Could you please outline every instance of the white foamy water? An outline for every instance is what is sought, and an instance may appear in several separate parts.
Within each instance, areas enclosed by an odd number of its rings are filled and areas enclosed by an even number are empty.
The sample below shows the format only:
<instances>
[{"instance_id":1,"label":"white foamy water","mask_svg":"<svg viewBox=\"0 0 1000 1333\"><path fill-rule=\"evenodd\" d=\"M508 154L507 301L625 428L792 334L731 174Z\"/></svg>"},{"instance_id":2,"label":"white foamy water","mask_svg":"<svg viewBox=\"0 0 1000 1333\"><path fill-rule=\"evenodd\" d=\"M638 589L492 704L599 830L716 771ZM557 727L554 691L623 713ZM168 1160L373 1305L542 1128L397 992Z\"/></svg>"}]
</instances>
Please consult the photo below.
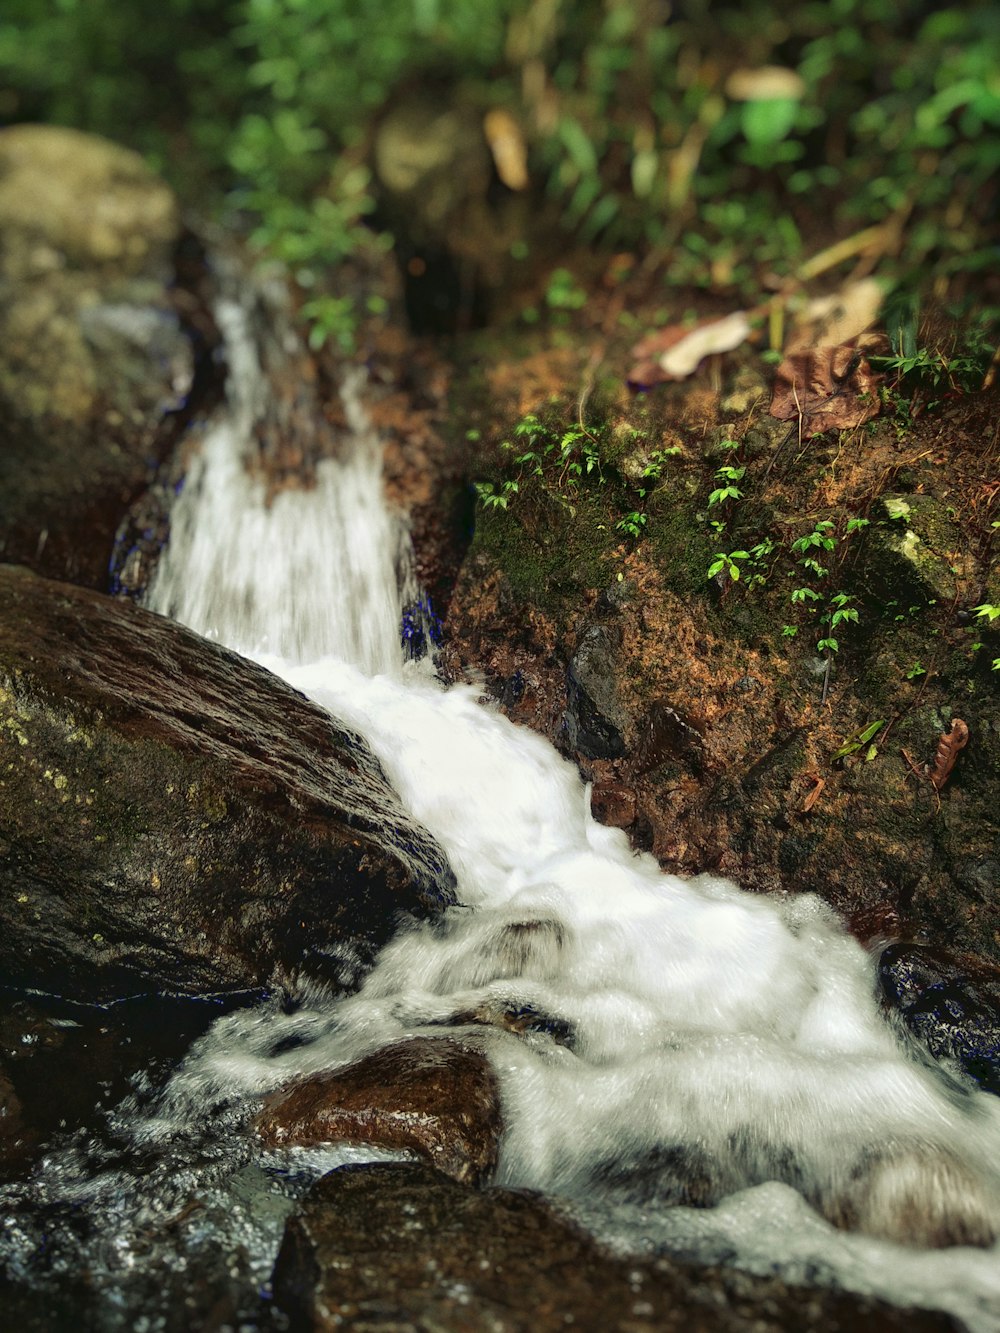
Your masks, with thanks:
<instances>
[{"instance_id":1,"label":"white foamy water","mask_svg":"<svg viewBox=\"0 0 1000 1333\"><path fill-rule=\"evenodd\" d=\"M442 921L406 931L387 947L358 995L337 1000L317 991L292 1015L270 1007L225 1017L194 1049L145 1127L150 1138L224 1104L239 1105L303 1072L340 1065L382 1044L475 1014L502 1082L506 1128L499 1179L558 1195L607 1240L632 1251L660 1247L809 1281L829 1281L900 1302L951 1309L980 1333L1000 1330L1000 1250L959 1246L932 1251L833 1227L825 1217L854 1217L868 1233L906 1234L915 1217L975 1234L1000 1224L1000 1103L905 1050L878 1011L871 960L821 903L807 896L780 902L749 895L710 875L688 880L662 874L651 857L633 855L623 834L594 823L580 775L546 743L482 704L474 687L442 688L425 669L403 664L399 634L399 528L382 503L378 454L351 385L346 392L354 432L340 459L323 465L314 490L280 495L269 507L239 457L253 420L256 374L233 307L227 331L237 350L234 411L213 432L175 510L170 551L151 594L153 606L261 661L366 737L408 807L442 845L457 876L460 902ZM490 1021L514 1014L529 1027L519 1036ZM704 1197L714 1208L689 1207L693 1180Z\"/></svg>"}]
</instances>

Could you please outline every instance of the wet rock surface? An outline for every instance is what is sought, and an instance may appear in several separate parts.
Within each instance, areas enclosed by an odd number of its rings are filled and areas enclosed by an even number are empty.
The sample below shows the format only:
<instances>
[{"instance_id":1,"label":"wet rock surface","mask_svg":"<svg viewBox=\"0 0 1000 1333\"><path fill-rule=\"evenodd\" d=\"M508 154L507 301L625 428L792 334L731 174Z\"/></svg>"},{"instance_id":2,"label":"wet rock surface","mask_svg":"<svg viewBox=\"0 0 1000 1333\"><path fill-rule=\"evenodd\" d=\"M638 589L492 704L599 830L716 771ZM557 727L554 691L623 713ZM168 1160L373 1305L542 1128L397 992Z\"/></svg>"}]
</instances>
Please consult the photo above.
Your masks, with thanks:
<instances>
[{"instance_id":1,"label":"wet rock surface","mask_svg":"<svg viewBox=\"0 0 1000 1333\"><path fill-rule=\"evenodd\" d=\"M480 1182L495 1169L501 1128L498 1086L487 1057L479 1050L453 1040L419 1038L386 1047L344 1069L314 1075L270 1097L256 1124L258 1131L268 1146L307 1146L322 1142L345 1141L413 1151L448 1176L462 1183Z\"/></svg>"},{"instance_id":2,"label":"wet rock surface","mask_svg":"<svg viewBox=\"0 0 1000 1333\"><path fill-rule=\"evenodd\" d=\"M948 1315L903 1310L845 1293L793 1288L776 1279L664 1260L638 1260L613 1257L533 1193L498 1189L481 1192L462 1187L422 1164L343 1167L320 1180L288 1224L274 1274L275 1301L297 1329L366 1328L505 1333L575 1328L641 1333L646 1330L811 1330L815 1333L854 1330L950 1330L958 1327Z\"/></svg>"},{"instance_id":3,"label":"wet rock surface","mask_svg":"<svg viewBox=\"0 0 1000 1333\"><path fill-rule=\"evenodd\" d=\"M935 1058L949 1061L984 1090L1000 1096L1000 970L989 968L974 959L958 957L947 950L903 942L886 948L879 961L878 976L884 997L911 1034Z\"/></svg>"},{"instance_id":4,"label":"wet rock surface","mask_svg":"<svg viewBox=\"0 0 1000 1333\"><path fill-rule=\"evenodd\" d=\"M0 963L8 980L78 999L101 1000L163 988L190 994L258 987L303 966L339 986L351 986L403 912L435 910L451 898L453 879L440 850L403 810L366 745L267 671L161 617L81 589L42 580L20 568L0 568L0 824L4 865L0 874Z\"/></svg>"},{"instance_id":5,"label":"wet rock surface","mask_svg":"<svg viewBox=\"0 0 1000 1333\"><path fill-rule=\"evenodd\" d=\"M196 312L188 309L190 293L175 285L182 228L175 196L137 154L91 135L64 128L22 125L0 131L0 559L29 565L44 574L95 587L103 586L118 524L172 439L177 417L187 403L196 379Z\"/></svg>"},{"instance_id":6,"label":"wet rock surface","mask_svg":"<svg viewBox=\"0 0 1000 1333\"><path fill-rule=\"evenodd\" d=\"M256 992L204 998L150 995L104 1007L69 1003L56 997L6 988L0 992L0 1179L17 1179L36 1162L41 1152L53 1141L82 1128L92 1133L100 1128L102 1115L128 1094L136 1073L151 1081L177 1061L213 1021L234 1008L260 998Z\"/></svg>"}]
</instances>

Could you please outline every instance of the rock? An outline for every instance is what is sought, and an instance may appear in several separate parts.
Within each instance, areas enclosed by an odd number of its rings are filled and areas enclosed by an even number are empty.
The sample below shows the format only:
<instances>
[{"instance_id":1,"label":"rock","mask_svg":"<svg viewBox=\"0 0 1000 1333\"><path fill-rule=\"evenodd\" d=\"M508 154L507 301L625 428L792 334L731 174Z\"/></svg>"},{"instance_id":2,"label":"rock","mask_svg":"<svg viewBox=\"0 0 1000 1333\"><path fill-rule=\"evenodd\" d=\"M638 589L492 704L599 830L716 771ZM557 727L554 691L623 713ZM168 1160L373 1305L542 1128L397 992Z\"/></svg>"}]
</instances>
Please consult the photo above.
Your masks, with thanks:
<instances>
[{"instance_id":1,"label":"rock","mask_svg":"<svg viewBox=\"0 0 1000 1333\"><path fill-rule=\"evenodd\" d=\"M269 1146L303 1146L336 1141L372 1144L388 1149L413 1151L450 1177L462 1183L477 1182L489 1176L496 1166L501 1124L499 1090L489 1060L480 1050L451 1039L418 1038L390 1045L343 1069L311 1076L269 1097L257 1122L258 1131Z\"/></svg>"},{"instance_id":2,"label":"rock","mask_svg":"<svg viewBox=\"0 0 1000 1333\"><path fill-rule=\"evenodd\" d=\"M181 233L178 205L171 191L136 154L98 138L67 128L21 125L0 132L0 559L26 564L45 574L103 587L117 525L156 461L166 414L180 406L191 388L194 371L192 347L178 317L173 281L173 254Z\"/></svg>"},{"instance_id":3,"label":"rock","mask_svg":"<svg viewBox=\"0 0 1000 1333\"><path fill-rule=\"evenodd\" d=\"M658 699L652 702L640 728L640 739L636 763L636 773L644 774L670 760L686 764L695 772L700 772L703 766L703 740L698 731L685 720L678 711L664 700Z\"/></svg>"},{"instance_id":4,"label":"rock","mask_svg":"<svg viewBox=\"0 0 1000 1333\"><path fill-rule=\"evenodd\" d=\"M636 796L633 789L623 784L611 782L594 783L591 793L591 810L594 817L601 823L611 827L628 828L636 821Z\"/></svg>"},{"instance_id":5,"label":"rock","mask_svg":"<svg viewBox=\"0 0 1000 1333\"><path fill-rule=\"evenodd\" d=\"M566 734L570 747L586 758L609 759L620 757L625 751L623 732L628 722L618 698L616 686L616 647L612 632L603 625L591 625L582 633L579 645L570 662L567 675L567 693Z\"/></svg>"},{"instance_id":6,"label":"rock","mask_svg":"<svg viewBox=\"0 0 1000 1333\"><path fill-rule=\"evenodd\" d=\"M31 1146L31 1136L24 1123L23 1107L13 1082L0 1066L0 1178L8 1174L12 1167L17 1167Z\"/></svg>"},{"instance_id":7,"label":"rock","mask_svg":"<svg viewBox=\"0 0 1000 1333\"><path fill-rule=\"evenodd\" d=\"M131 1080L140 1070L146 1078L155 1079L159 1070L177 1063L190 1044L216 1019L233 1008L254 998L254 993L205 999L157 995L103 1007L66 1003L55 997L4 991L0 1005L0 1176L22 1177L50 1141L80 1128L95 1134L106 1124L107 1111L134 1090ZM6 1087L14 1096L4 1113Z\"/></svg>"},{"instance_id":8,"label":"rock","mask_svg":"<svg viewBox=\"0 0 1000 1333\"><path fill-rule=\"evenodd\" d=\"M921 604L953 601L958 594L956 572L949 554L963 547L962 533L940 501L929 495L904 495L886 494L881 497L878 508L882 522L867 529L865 547L866 578L873 590L884 596L907 596Z\"/></svg>"},{"instance_id":9,"label":"rock","mask_svg":"<svg viewBox=\"0 0 1000 1333\"><path fill-rule=\"evenodd\" d=\"M986 966L981 960L958 957L946 949L899 942L882 951L877 974L884 997L901 1018L907 1029L936 1058L953 1062L984 1090L1000 1096L1000 970Z\"/></svg>"},{"instance_id":10,"label":"rock","mask_svg":"<svg viewBox=\"0 0 1000 1333\"><path fill-rule=\"evenodd\" d=\"M91 1001L161 989L191 994L260 987L304 965L338 985L352 985L374 949L391 935L399 913L434 910L452 899L453 878L441 851L406 814L365 744L272 674L176 624L130 604L39 578L20 568L0 567L0 964L8 981Z\"/></svg>"},{"instance_id":11,"label":"rock","mask_svg":"<svg viewBox=\"0 0 1000 1333\"><path fill-rule=\"evenodd\" d=\"M769 397L770 389L768 382L760 372L751 367L744 367L736 372L728 389L720 401L720 412L728 416L742 416L765 401Z\"/></svg>"},{"instance_id":12,"label":"rock","mask_svg":"<svg viewBox=\"0 0 1000 1333\"><path fill-rule=\"evenodd\" d=\"M488 317L491 300L511 278L510 246L520 238L530 217L526 198L499 186L484 126L485 107L477 96L423 77L418 88L400 89L383 113L374 134L372 165L379 220L392 230L403 283L407 315L415 332L451 332L481 325Z\"/></svg>"},{"instance_id":13,"label":"rock","mask_svg":"<svg viewBox=\"0 0 1000 1333\"><path fill-rule=\"evenodd\" d=\"M296 1329L331 1330L344 1327L472 1333L538 1333L570 1327L640 1333L693 1329L724 1333L807 1328L816 1333L845 1329L869 1331L956 1329L949 1315L893 1309L877 1301L841 1292L792 1288L778 1279L670 1261L612 1256L532 1192L501 1189L478 1192L458 1185L421 1163L342 1167L319 1181L288 1224L274 1274L275 1301Z\"/></svg>"}]
</instances>

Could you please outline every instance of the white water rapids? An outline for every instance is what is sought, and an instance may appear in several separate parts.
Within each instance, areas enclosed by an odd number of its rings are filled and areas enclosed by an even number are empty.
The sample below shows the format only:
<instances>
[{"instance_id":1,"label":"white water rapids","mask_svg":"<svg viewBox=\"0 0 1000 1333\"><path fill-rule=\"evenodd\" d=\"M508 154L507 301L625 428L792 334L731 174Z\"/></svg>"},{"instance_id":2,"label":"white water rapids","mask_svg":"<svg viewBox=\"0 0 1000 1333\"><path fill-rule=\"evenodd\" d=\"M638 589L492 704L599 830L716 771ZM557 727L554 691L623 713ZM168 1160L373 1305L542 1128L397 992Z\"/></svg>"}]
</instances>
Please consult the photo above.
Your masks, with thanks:
<instances>
[{"instance_id":1,"label":"white water rapids","mask_svg":"<svg viewBox=\"0 0 1000 1333\"><path fill-rule=\"evenodd\" d=\"M130 1131L148 1143L240 1105L302 1073L344 1064L377 1047L464 1013L517 1008L540 1015L536 1030L519 1035L485 1026L502 1089L506 1125L498 1182L541 1189L562 1199L608 1242L636 1251L660 1248L810 1283L831 1282L907 1304L952 1310L976 1333L1000 1331L1000 1250L960 1246L932 1251L833 1227L822 1215L852 1214L870 1231L897 1234L924 1216L929 1232L958 1218L973 1234L1000 1221L1000 1101L931 1066L893 1033L875 1002L872 961L819 902L809 897L778 901L752 896L708 875L688 880L662 874L651 857L633 855L623 834L595 823L579 773L546 743L483 704L473 686L441 687L427 663L404 663L400 647L399 528L383 504L378 449L350 386L345 394L354 433L341 459L320 464L315 488L266 499L242 466L260 376L238 309L222 309L231 358L231 407L210 432L173 513L171 539L149 603L268 666L367 738L404 802L444 848L457 877L460 903L441 922L407 930L386 948L358 994L338 999L316 989L293 1014L271 1005L228 1015L198 1042L155 1106ZM722 1201L710 1209L671 1205L691 1173L707 1179ZM344 1157L302 1154L315 1168Z\"/></svg>"}]
</instances>

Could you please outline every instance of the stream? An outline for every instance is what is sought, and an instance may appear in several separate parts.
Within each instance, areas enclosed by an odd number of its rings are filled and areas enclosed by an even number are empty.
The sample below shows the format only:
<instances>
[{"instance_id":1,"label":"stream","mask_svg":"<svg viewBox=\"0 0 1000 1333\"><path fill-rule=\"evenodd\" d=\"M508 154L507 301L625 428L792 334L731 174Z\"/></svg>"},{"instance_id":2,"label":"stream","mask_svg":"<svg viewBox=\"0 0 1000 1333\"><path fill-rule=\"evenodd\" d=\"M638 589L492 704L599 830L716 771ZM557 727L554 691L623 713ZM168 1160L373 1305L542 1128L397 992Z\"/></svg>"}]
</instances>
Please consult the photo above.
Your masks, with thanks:
<instances>
[{"instance_id":1,"label":"stream","mask_svg":"<svg viewBox=\"0 0 1000 1333\"><path fill-rule=\"evenodd\" d=\"M383 503L379 444L365 417L359 380L342 386L349 431L340 458L319 463L313 487L266 498L243 464L265 386L243 310L225 301L218 312L229 353L229 405L209 431L172 513L171 539L149 593L147 605L267 666L366 738L407 807L444 848L457 878L459 903L437 922L406 926L383 951L358 993L344 997L306 984L293 1006L277 998L218 1019L164 1083L140 1078L97 1140L80 1136L49 1152L31 1186L6 1186L7 1251L27 1274L43 1245L53 1273L86 1267L90 1284L102 1291L103 1328L170 1328L167 1307L206 1247L226 1254L234 1290L255 1293L267 1282L286 1217L311 1180L341 1162L383 1160L390 1154L354 1147L262 1152L246 1131L262 1095L307 1072L339 1067L408 1034L441 1034L443 1024L474 1011L501 1085L505 1127L497 1183L543 1190L606 1243L626 1253L668 1253L953 1312L975 1333L1000 1331L1000 1246L981 1247L1000 1230L1000 1101L930 1061L889 1024L875 997L874 961L817 898L762 899L708 874L686 880L662 873L651 856L633 854L623 833L594 822L580 774L541 737L515 726L483 701L475 683L443 688L428 657L416 661L401 648L402 609L417 602L405 527ZM515 1011L531 1019L518 1035L487 1019ZM710 1207L690 1207L691 1177L701 1180ZM236 1321L254 1328L254 1308L235 1299ZM924 1249L941 1236L966 1243ZM30 1189L35 1211L18 1210Z\"/></svg>"}]
</instances>

